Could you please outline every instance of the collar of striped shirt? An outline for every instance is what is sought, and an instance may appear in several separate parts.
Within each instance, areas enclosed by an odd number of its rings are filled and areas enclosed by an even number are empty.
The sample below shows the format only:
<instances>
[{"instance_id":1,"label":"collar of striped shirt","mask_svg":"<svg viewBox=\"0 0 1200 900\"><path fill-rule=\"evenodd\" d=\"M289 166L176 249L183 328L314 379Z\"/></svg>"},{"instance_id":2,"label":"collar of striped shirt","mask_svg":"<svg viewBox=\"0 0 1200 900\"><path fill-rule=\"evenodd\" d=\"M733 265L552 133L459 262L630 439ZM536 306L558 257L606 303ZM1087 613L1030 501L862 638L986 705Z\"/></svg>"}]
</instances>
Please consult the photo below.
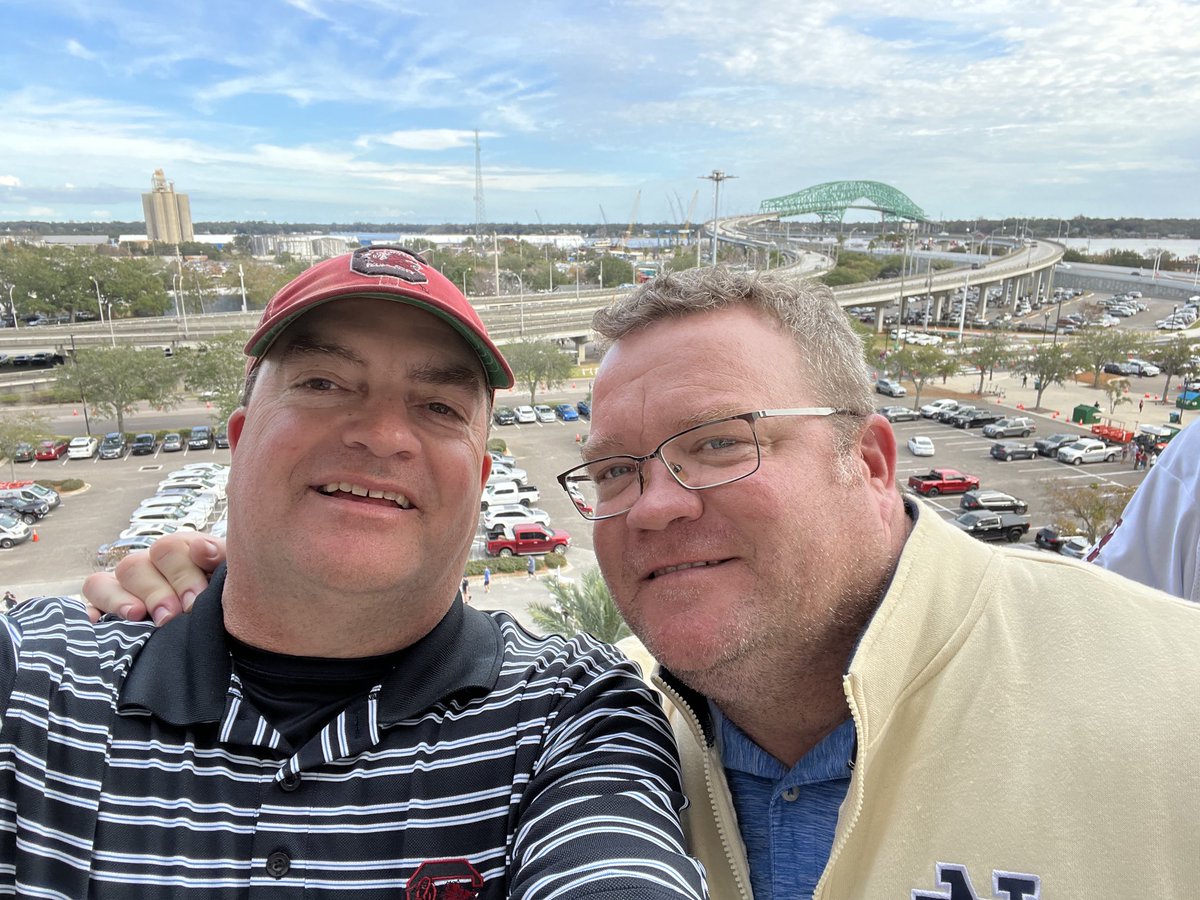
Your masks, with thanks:
<instances>
[{"instance_id":1,"label":"collar of striped shirt","mask_svg":"<svg viewBox=\"0 0 1200 900\"><path fill-rule=\"evenodd\" d=\"M226 645L221 600L226 571L223 564L214 575L207 590L198 597L190 614L174 618L152 635L138 656L122 688L119 704L120 712L149 713L163 721L181 726L220 721L224 712L232 674L232 661ZM421 712L437 701L464 694L486 693L494 687L502 663L503 645L499 626L492 617L457 600L432 632L408 648L398 665L383 682L379 700L379 724L390 725Z\"/></svg>"}]
</instances>

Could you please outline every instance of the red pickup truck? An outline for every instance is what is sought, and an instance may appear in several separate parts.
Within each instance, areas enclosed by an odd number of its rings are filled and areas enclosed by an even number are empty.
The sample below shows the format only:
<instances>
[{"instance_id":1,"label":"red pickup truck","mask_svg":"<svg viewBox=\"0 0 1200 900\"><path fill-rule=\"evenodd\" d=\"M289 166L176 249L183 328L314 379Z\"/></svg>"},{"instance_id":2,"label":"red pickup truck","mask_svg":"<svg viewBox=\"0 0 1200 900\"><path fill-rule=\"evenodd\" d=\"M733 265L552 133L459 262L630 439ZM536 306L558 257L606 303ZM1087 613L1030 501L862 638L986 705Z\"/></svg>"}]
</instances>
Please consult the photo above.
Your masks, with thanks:
<instances>
[{"instance_id":1,"label":"red pickup truck","mask_svg":"<svg viewBox=\"0 0 1200 900\"><path fill-rule=\"evenodd\" d=\"M918 493L928 497L934 497L940 494L962 493L980 487L979 477L964 474L952 469L932 469L928 474L910 476L908 483L909 488Z\"/></svg>"},{"instance_id":2,"label":"red pickup truck","mask_svg":"<svg viewBox=\"0 0 1200 900\"><path fill-rule=\"evenodd\" d=\"M565 532L535 524L513 526L511 536L502 536L489 539L486 543L486 552L492 556L537 555L551 552L564 555L570 543L570 536Z\"/></svg>"}]
</instances>

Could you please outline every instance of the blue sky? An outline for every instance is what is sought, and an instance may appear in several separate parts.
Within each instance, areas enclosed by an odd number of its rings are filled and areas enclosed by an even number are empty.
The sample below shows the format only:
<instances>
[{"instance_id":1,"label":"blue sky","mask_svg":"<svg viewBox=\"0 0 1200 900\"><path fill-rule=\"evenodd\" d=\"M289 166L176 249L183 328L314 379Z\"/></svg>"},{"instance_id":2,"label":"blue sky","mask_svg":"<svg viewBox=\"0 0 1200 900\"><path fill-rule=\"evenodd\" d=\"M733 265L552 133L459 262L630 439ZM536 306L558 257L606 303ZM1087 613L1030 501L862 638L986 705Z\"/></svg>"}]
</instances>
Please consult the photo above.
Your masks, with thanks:
<instances>
[{"instance_id":1,"label":"blue sky","mask_svg":"<svg viewBox=\"0 0 1200 900\"><path fill-rule=\"evenodd\" d=\"M486 218L506 222L598 222L602 205L610 224L627 225L640 190L637 221L678 221L699 189L694 220L712 215L711 183L698 178L716 168L737 176L722 187L721 213L756 211L761 200L833 180L878 180L902 190L934 218L1029 216L1200 217L1200 2L1073 2L1013 0L942 4L901 0L743 2L739 0L629 0L580 3L388 2L384 0L287 0L133 3L0 0L4 65L0 67L0 219L141 220L140 196L158 167L191 199L194 220L473 222L475 182L474 129L481 134Z\"/></svg>"}]
</instances>

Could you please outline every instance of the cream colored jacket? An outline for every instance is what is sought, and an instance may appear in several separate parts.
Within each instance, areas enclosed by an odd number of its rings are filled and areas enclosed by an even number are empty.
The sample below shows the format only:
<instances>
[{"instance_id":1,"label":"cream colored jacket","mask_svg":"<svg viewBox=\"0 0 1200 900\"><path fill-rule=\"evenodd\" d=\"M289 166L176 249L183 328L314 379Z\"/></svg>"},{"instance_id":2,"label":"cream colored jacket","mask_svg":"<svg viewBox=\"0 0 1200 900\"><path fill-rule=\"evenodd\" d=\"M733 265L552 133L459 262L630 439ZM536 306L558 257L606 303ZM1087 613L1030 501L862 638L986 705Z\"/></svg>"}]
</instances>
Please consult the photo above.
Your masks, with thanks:
<instances>
[{"instance_id":1,"label":"cream colored jacket","mask_svg":"<svg viewBox=\"0 0 1200 900\"><path fill-rule=\"evenodd\" d=\"M843 684L859 742L855 768L839 817L832 853L815 895L823 900L1025 898L1200 898L1200 608L1074 560L1035 551L992 547L969 538L925 508L908 539L889 590L860 642ZM713 900L751 897L748 869L723 768L715 748L707 704L659 669L653 681L665 695L681 753L685 788L691 801L685 824L692 851L706 865Z\"/></svg>"}]
</instances>

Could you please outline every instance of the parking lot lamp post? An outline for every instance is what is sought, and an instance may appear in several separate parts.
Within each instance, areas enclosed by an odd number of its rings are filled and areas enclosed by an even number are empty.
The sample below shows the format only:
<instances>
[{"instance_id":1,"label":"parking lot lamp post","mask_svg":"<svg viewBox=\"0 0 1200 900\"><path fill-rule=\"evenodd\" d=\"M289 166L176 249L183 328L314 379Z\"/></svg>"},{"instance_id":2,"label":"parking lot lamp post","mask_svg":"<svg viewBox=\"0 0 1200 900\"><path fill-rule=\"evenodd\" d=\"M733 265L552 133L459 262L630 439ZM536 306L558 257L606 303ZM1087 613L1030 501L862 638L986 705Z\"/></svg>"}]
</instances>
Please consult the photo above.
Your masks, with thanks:
<instances>
[{"instance_id":1,"label":"parking lot lamp post","mask_svg":"<svg viewBox=\"0 0 1200 900\"><path fill-rule=\"evenodd\" d=\"M247 312L247 297L244 284L244 274L243 267L240 263L238 269L241 297L241 310L243 313Z\"/></svg>"},{"instance_id":2,"label":"parking lot lamp post","mask_svg":"<svg viewBox=\"0 0 1200 900\"><path fill-rule=\"evenodd\" d=\"M1044 345L1047 329L1048 331L1048 320L1050 315L1050 311L1048 310L1044 312L1044 317L1043 336L1041 342Z\"/></svg>"},{"instance_id":3,"label":"parking lot lamp post","mask_svg":"<svg viewBox=\"0 0 1200 900\"><path fill-rule=\"evenodd\" d=\"M9 290L10 309L11 311L14 329L18 328L18 323L14 299L13 300L14 285L10 285Z\"/></svg>"},{"instance_id":4,"label":"parking lot lamp post","mask_svg":"<svg viewBox=\"0 0 1200 900\"><path fill-rule=\"evenodd\" d=\"M103 325L105 318L104 301L101 296L100 286L97 279L93 276L89 275L89 279L92 280L95 287L101 325ZM109 305L109 325L111 345L115 348L116 344L111 317L111 302Z\"/></svg>"},{"instance_id":5,"label":"parking lot lamp post","mask_svg":"<svg viewBox=\"0 0 1200 900\"><path fill-rule=\"evenodd\" d=\"M524 306L524 289L522 276L518 273L513 272L518 281L519 287L519 304L520 320L519 333L523 338L525 329Z\"/></svg>"}]
</instances>

